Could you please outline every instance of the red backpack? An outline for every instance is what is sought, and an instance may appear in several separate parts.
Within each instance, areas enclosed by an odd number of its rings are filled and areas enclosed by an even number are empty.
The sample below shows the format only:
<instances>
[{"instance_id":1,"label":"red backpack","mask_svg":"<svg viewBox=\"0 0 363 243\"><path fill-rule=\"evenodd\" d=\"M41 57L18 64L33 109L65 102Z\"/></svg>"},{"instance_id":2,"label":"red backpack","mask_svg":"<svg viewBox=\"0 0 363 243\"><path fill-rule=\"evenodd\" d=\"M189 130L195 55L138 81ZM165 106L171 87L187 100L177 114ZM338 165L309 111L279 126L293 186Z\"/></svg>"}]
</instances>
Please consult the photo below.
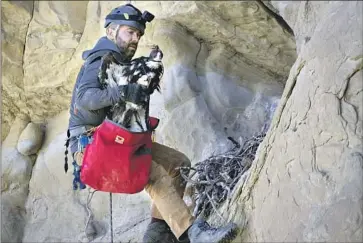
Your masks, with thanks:
<instances>
[{"instance_id":1,"label":"red backpack","mask_svg":"<svg viewBox=\"0 0 363 243\"><path fill-rule=\"evenodd\" d=\"M150 127L150 131L144 132L131 132L110 120L106 119L94 132L91 143L86 146L81 169L81 182L93 188L100 191L116 193L125 193L130 194L137 193L143 190L149 179L149 175L152 159L151 153L152 143L152 132L158 125L159 119L153 117L149 117Z\"/></svg>"}]
</instances>

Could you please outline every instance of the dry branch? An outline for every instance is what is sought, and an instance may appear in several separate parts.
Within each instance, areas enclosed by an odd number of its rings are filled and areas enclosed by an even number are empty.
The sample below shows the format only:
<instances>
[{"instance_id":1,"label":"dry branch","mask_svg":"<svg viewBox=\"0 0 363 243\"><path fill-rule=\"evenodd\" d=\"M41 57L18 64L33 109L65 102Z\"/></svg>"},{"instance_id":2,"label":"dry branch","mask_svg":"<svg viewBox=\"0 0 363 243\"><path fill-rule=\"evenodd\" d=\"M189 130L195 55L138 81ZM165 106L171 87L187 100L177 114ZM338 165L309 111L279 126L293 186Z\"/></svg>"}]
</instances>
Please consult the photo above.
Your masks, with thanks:
<instances>
[{"instance_id":1,"label":"dry branch","mask_svg":"<svg viewBox=\"0 0 363 243\"><path fill-rule=\"evenodd\" d=\"M195 192L192 197L196 204L192 214L198 217L201 213L208 218L213 209L218 216L217 208L228 198L230 197L234 187L242 176L250 167L255 157L256 152L259 145L265 136L265 134L260 134L245 141L242 145L231 138L230 139L235 145L235 147L229 151L225 153L211 156L203 161L196 163L194 167L179 167L180 172L183 177L193 188ZM191 174L190 171L194 171Z\"/></svg>"}]
</instances>

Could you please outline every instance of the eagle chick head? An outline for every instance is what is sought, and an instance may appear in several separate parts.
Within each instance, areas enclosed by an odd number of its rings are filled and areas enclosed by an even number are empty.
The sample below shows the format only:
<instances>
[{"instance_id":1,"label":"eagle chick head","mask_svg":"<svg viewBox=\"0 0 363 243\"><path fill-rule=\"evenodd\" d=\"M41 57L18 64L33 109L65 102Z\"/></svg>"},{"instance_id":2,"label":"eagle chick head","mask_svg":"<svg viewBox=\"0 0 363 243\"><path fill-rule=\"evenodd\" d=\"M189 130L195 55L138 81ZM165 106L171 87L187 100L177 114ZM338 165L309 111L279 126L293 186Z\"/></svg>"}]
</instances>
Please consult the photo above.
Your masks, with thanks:
<instances>
[{"instance_id":1,"label":"eagle chick head","mask_svg":"<svg viewBox=\"0 0 363 243\"><path fill-rule=\"evenodd\" d=\"M154 45L152 48L152 50L149 56L149 60L156 61L160 62L161 61L163 57L163 53L159 47L157 46L159 45Z\"/></svg>"}]
</instances>

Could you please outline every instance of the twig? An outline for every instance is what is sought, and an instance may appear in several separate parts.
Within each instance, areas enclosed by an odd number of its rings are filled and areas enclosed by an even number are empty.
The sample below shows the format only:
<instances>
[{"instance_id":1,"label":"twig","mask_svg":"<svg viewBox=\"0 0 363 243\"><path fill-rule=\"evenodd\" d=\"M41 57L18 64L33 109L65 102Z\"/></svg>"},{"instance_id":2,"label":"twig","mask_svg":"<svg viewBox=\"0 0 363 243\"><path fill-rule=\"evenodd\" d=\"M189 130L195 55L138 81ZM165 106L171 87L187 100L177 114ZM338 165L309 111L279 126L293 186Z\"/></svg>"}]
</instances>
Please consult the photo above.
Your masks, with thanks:
<instances>
[{"instance_id":1,"label":"twig","mask_svg":"<svg viewBox=\"0 0 363 243\"><path fill-rule=\"evenodd\" d=\"M242 143L241 137L238 144L233 138L228 138L234 143L235 147L223 154L214 154L208 158L200 162L196 163L194 167L179 167L180 173L185 180L190 183L195 190L195 195L191 195L196 204L192 214L197 217L201 214L208 216L213 209L222 219L222 217L217 210L226 199L231 197L231 193L233 193L235 185L238 183L239 179L245 180L247 173L255 157L255 154L259 145L265 136L265 134L261 134L257 136L254 136ZM190 176L190 171L193 171ZM192 179L195 175L196 178Z\"/></svg>"}]
</instances>

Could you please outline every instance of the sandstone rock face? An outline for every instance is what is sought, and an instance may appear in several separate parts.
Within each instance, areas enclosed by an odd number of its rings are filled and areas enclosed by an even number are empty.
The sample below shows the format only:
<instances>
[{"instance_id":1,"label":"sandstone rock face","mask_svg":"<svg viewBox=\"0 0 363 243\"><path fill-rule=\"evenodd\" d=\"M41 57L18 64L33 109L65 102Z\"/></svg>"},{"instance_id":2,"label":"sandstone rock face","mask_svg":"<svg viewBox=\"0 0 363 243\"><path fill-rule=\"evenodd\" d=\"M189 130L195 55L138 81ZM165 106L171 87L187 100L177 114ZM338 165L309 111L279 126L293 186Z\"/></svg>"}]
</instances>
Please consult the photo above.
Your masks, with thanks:
<instances>
[{"instance_id":1,"label":"sandstone rock face","mask_svg":"<svg viewBox=\"0 0 363 243\"><path fill-rule=\"evenodd\" d=\"M298 2L286 4L271 2L294 30L297 40L298 58L292 69L279 105L268 134L259 150L258 157L252 169L250 178L235 196L235 200L229 210L231 216L244 205L244 213L235 216L235 220L246 226L242 239L248 241L313 241L362 242L363 165L362 137L363 117L362 70L363 66L362 43L362 2Z\"/></svg>"},{"instance_id":2,"label":"sandstone rock face","mask_svg":"<svg viewBox=\"0 0 363 243\"><path fill-rule=\"evenodd\" d=\"M46 118L55 115L65 108L69 105L70 87L66 86L68 77L75 79L75 75L71 72L78 67L69 67L68 62L73 56L82 36L83 31L86 18L86 12L88 1L35 1L34 6L33 17L30 23L26 40L26 46L24 54L24 73L25 77L23 81L25 94L27 99L28 111L33 121L42 121Z\"/></svg>"},{"instance_id":3,"label":"sandstone rock face","mask_svg":"<svg viewBox=\"0 0 363 243\"><path fill-rule=\"evenodd\" d=\"M19 113L27 114L26 101L24 86L23 56L28 28L29 23L32 17L33 5L33 1L1 1L1 19L2 24L1 33L2 55L2 87L1 91L2 103L2 123L1 130L3 142L10 129L11 124Z\"/></svg>"},{"instance_id":4,"label":"sandstone rock face","mask_svg":"<svg viewBox=\"0 0 363 243\"><path fill-rule=\"evenodd\" d=\"M21 133L29 122L29 118L25 116L18 116L15 120L10 130L9 136L5 140L2 145L2 152L1 165L2 169L1 178L1 211L2 215L1 234L1 241L6 242L19 242L22 240L26 217L25 204L28 194L28 186L31 175L33 163L31 159L27 156L22 155L16 148L17 141Z\"/></svg>"},{"instance_id":5,"label":"sandstone rock face","mask_svg":"<svg viewBox=\"0 0 363 243\"><path fill-rule=\"evenodd\" d=\"M41 147L44 133L40 125L30 122L20 135L17 146L18 151L24 155L31 155L37 153L40 148Z\"/></svg>"}]
</instances>

